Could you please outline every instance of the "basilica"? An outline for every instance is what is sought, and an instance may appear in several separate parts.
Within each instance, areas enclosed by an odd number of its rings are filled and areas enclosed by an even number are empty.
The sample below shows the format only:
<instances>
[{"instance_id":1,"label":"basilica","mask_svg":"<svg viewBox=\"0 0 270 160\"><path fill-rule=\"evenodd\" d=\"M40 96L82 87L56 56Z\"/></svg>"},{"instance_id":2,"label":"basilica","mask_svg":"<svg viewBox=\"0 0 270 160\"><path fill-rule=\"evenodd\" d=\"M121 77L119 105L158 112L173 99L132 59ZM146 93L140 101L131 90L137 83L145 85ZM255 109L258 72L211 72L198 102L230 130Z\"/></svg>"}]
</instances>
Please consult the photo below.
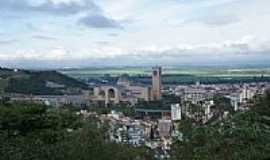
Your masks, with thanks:
<instances>
[{"instance_id":1,"label":"basilica","mask_svg":"<svg viewBox=\"0 0 270 160\"><path fill-rule=\"evenodd\" d=\"M161 81L161 77L162 71L161 67L154 67L152 70L152 85L142 85L134 84L130 82L127 76L122 76L120 77L115 85L108 85L96 86L94 89L94 95L92 100L97 101L101 101L105 103L106 104L118 104L121 102L123 102L131 104L136 104L139 100L148 101L156 101L161 99L161 88L162 86Z\"/></svg>"}]
</instances>

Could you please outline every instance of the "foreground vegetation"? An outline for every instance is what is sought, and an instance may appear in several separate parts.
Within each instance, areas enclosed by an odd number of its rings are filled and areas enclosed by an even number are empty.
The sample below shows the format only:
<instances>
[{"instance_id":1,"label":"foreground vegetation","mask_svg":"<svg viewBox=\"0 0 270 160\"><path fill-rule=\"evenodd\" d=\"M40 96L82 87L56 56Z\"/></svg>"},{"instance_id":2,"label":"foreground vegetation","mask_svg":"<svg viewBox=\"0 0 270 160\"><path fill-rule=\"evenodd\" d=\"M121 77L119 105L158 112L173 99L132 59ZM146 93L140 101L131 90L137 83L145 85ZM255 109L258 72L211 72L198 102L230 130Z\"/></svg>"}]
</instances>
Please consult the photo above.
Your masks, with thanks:
<instances>
[{"instance_id":1,"label":"foreground vegetation","mask_svg":"<svg viewBox=\"0 0 270 160\"><path fill-rule=\"evenodd\" d=\"M100 160L149 160L154 159L152 155L146 148L134 148L129 146L112 143L107 141L106 132L106 126L97 127L96 123L92 120L86 120L67 109L55 110L41 105L25 104L1 105L0 107L0 159L3 160L78 160L87 160L91 159Z\"/></svg>"},{"instance_id":2,"label":"foreground vegetation","mask_svg":"<svg viewBox=\"0 0 270 160\"><path fill-rule=\"evenodd\" d=\"M134 148L130 146L117 144L107 141L106 126L99 125L95 119L86 119L78 115L72 110L68 108L56 109L47 107L42 105L26 104L7 104L3 101L0 105L0 160L77 160L87 160L91 159L98 160L149 160L154 159L152 152L145 148ZM254 100L254 104L249 111L233 113L232 115L226 118L210 122L207 124L196 123L187 118L181 121L178 130L184 134L180 140L175 140L172 146L171 155L172 160L249 160L266 160L270 159L270 92L262 96L257 96ZM110 111L103 108L98 111L105 114ZM125 113L133 115L133 111L127 109ZM225 100L218 99L215 101L226 102ZM219 107L227 104L218 103Z\"/></svg>"},{"instance_id":3,"label":"foreground vegetation","mask_svg":"<svg viewBox=\"0 0 270 160\"><path fill-rule=\"evenodd\" d=\"M172 160L192 160L190 159L199 160L217 160L215 159L224 160L265 160L270 159L270 92L265 95L255 100L255 105L249 111L236 113L227 119L210 123L205 125L196 124L189 120L188 119L182 122L179 129L183 134L182 141L177 141L173 144L172 155Z\"/></svg>"}]
</instances>

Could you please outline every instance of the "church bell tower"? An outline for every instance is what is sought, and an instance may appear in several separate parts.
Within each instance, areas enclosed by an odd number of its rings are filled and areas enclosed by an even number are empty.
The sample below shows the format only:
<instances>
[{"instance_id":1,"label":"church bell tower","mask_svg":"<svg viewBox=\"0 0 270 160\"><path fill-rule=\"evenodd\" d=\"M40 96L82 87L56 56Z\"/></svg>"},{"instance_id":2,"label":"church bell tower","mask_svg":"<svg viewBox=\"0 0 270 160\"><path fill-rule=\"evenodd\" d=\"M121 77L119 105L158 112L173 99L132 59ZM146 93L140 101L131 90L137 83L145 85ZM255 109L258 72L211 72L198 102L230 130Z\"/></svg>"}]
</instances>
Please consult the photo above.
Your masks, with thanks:
<instances>
[{"instance_id":1,"label":"church bell tower","mask_svg":"<svg viewBox=\"0 0 270 160\"><path fill-rule=\"evenodd\" d=\"M152 70L152 98L154 101L159 100L161 100L162 97L161 92L161 86L162 88L161 80L162 68L160 67L153 67Z\"/></svg>"}]
</instances>

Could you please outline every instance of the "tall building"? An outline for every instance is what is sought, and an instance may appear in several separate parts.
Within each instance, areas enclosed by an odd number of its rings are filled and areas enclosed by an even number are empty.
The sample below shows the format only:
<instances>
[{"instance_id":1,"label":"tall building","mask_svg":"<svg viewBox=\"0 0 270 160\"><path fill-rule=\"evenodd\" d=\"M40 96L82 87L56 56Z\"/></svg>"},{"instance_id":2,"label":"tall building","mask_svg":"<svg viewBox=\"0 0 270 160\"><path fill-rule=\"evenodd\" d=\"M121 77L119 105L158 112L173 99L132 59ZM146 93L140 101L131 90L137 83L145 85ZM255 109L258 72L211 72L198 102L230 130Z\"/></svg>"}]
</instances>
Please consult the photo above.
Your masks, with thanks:
<instances>
[{"instance_id":1,"label":"tall building","mask_svg":"<svg viewBox=\"0 0 270 160\"><path fill-rule=\"evenodd\" d=\"M181 120L182 117L181 108L179 104L172 104L171 107L171 118L173 121L180 120Z\"/></svg>"},{"instance_id":2,"label":"tall building","mask_svg":"<svg viewBox=\"0 0 270 160\"><path fill-rule=\"evenodd\" d=\"M162 68L160 67L154 67L152 73L152 96L153 100L161 100L162 95L161 94L161 80Z\"/></svg>"}]
</instances>

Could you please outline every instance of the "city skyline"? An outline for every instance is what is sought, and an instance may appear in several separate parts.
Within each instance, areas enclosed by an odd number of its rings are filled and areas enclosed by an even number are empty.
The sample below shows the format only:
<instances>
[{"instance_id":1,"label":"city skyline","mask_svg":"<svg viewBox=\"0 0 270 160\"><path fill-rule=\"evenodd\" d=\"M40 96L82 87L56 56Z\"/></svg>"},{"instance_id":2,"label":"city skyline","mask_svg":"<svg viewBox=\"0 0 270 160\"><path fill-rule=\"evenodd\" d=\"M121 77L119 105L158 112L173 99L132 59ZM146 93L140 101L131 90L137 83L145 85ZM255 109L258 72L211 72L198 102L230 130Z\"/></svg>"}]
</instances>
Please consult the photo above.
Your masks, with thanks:
<instances>
[{"instance_id":1,"label":"city skyline","mask_svg":"<svg viewBox=\"0 0 270 160\"><path fill-rule=\"evenodd\" d=\"M203 65L257 65L268 64L270 59L270 33L268 29L270 25L268 19L270 19L269 1L265 0L256 1L252 0L199 0L156 0L37 0L0 0L0 48L0 65L10 67L37 68L87 67L96 66L116 66L127 65L131 66L154 65L177 65L181 64L192 65L198 64Z\"/></svg>"}]
</instances>

